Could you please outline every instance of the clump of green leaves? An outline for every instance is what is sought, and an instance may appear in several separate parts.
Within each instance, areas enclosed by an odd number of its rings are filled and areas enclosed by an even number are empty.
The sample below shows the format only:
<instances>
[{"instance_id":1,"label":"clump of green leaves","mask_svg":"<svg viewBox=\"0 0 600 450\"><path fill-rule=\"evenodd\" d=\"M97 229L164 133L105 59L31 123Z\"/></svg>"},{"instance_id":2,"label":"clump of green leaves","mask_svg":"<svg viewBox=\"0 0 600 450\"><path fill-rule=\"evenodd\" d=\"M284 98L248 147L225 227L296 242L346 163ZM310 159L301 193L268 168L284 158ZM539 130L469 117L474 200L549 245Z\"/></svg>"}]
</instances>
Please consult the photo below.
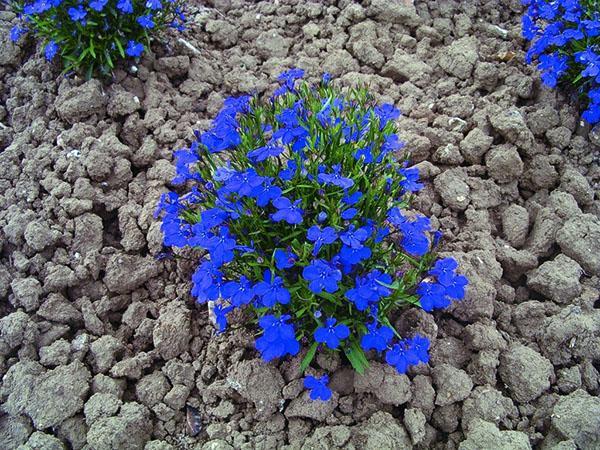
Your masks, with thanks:
<instances>
[{"instance_id":1,"label":"clump of green leaves","mask_svg":"<svg viewBox=\"0 0 600 450\"><path fill-rule=\"evenodd\" d=\"M130 57L139 58L149 47L152 37L169 27L182 30L185 18L181 9L182 0L85 0L35 0L31 2L20 0L14 0L11 5L23 22L11 29L10 36L13 41L19 40L22 35L30 31L42 42L46 59L51 60L58 56L62 61L64 72L74 71L82 73L89 79L95 74L108 75L115 66L116 61Z\"/></svg>"}]
</instances>

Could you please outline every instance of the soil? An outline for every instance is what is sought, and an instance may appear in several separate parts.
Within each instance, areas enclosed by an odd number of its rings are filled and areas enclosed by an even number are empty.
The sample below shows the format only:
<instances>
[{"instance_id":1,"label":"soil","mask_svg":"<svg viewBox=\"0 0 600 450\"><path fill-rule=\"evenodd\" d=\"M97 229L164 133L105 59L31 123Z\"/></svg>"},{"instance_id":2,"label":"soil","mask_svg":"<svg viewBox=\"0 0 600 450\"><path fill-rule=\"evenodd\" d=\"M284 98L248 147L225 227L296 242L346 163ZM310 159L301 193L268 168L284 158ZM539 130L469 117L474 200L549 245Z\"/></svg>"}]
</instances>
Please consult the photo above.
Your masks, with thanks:
<instances>
[{"instance_id":1,"label":"soil","mask_svg":"<svg viewBox=\"0 0 600 450\"><path fill-rule=\"evenodd\" d=\"M520 35L520 0L417 1L415 6L389 0L275 1L214 0L204 5L190 2L190 28L182 35L170 35L137 65L123 65L111 84L60 76L58 68L44 62L31 39L15 46L6 35L16 18L11 12L0 11L0 317L0 449L333 449L600 449L600 244L599 157L600 131L581 123L572 99L541 86L537 72L523 62L525 44ZM429 335L433 342L431 362L402 375L375 361L365 376L355 375L340 357L319 357L314 368L330 371L335 394L331 402L311 402L303 391L297 358L266 365L259 360L250 331L241 329L215 337L205 307L195 305L189 294L191 272L198 261L192 253L173 258L163 250L160 224L152 217L160 194L171 188L173 150L189 144L195 129L205 129L226 96L243 92L272 93L277 73L292 66L302 67L315 80L326 70L345 86L366 82L379 100L397 104L405 114L399 121L403 136L427 184L414 204L445 233L444 251L456 257L471 281L466 300L432 316L411 310L396 319L401 330Z\"/></svg>"}]
</instances>

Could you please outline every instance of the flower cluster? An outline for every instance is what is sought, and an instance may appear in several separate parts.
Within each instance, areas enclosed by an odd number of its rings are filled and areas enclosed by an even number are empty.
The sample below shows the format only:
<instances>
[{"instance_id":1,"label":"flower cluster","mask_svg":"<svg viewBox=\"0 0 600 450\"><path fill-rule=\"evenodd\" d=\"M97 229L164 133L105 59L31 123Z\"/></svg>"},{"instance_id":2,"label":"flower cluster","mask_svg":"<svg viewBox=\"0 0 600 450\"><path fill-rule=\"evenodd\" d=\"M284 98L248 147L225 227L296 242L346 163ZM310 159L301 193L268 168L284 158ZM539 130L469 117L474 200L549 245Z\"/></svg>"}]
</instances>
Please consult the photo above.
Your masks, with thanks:
<instances>
[{"instance_id":1,"label":"flower cluster","mask_svg":"<svg viewBox=\"0 0 600 450\"><path fill-rule=\"evenodd\" d=\"M255 345L265 361L297 354L305 346L301 369L306 370L318 351L342 351L356 370L362 372L368 365L366 353L380 354L402 374L409 366L428 362L429 340L420 336L400 336L390 323L391 315L399 308L413 305L432 312L464 297L467 278L457 273L457 262L450 258L436 260L434 250L440 235L432 232L429 218L407 210L413 193L422 188L417 169L409 168L394 124L400 113L392 104L377 106L365 89L353 89L344 97L326 75L315 87L300 81L304 71L295 68L279 75L280 87L266 103L248 96L227 99L209 130L198 134L190 147L175 152L177 174L174 181L190 188L185 194L165 193L159 202L165 246L192 247L205 251L192 278L192 294L199 303L213 301L218 331L226 329L229 312L241 307L252 311L262 332ZM328 400L327 375L305 378L305 384L314 399Z\"/></svg>"},{"instance_id":2,"label":"flower cluster","mask_svg":"<svg viewBox=\"0 0 600 450\"><path fill-rule=\"evenodd\" d=\"M600 10L596 0L521 0L527 9L522 21L523 37L532 43L526 55L526 60L529 64L536 58L543 83L552 88L561 85L574 89L587 106L581 117L591 124L600 122Z\"/></svg>"},{"instance_id":3,"label":"flower cluster","mask_svg":"<svg viewBox=\"0 0 600 450\"><path fill-rule=\"evenodd\" d=\"M95 73L106 75L110 73L116 61L128 57L139 58L149 46L150 36L170 26L181 31L185 20L181 7L181 0L12 0L12 6L22 20L21 24L14 26L10 31L10 39L17 42L22 36L30 31L41 41L46 59L51 60L59 55L63 63L65 72L73 70L84 72L88 79Z\"/></svg>"}]
</instances>

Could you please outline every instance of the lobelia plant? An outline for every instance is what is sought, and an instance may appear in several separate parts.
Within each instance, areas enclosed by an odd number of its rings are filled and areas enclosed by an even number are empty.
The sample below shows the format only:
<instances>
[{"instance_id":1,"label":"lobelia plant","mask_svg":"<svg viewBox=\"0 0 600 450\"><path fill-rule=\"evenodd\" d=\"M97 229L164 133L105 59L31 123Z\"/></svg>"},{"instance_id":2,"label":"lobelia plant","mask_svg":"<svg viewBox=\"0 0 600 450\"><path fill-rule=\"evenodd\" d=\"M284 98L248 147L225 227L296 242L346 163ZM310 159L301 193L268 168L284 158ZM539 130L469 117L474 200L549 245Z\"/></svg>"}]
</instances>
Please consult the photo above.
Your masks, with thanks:
<instances>
[{"instance_id":1,"label":"lobelia plant","mask_svg":"<svg viewBox=\"0 0 600 450\"><path fill-rule=\"evenodd\" d=\"M95 74L108 75L114 67L116 61L129 57L138 58L149 48L152 37L170 26L182 31L185 18L181 8L182 0L32 0L8 0L22 20L21 24L13 27L10 32L11 40L17 41L30 30L41 40L46 60L52 60L58 55L62 61L64 72L73 71L83 72L88 79Z\"/></svg>"},{"instance_id":2,"label":"lobelia plant","mask_svg":"<svg viewBox=\"0 0 600 450\"><path fill-rule=\"evenodd\" d=\"M395 123L401 112L388 103L377 107L365 89L351 89L345 97L326 74L316 87L297 80L304 76L301 69L292 69L279 75L280 87L266 103L248 96L226 99L210 130L198 134L189 148L175 151L177 175L174 181L192 187L182 197L173 191L162 195L157 212L163 211L162 228L165 246L199 248L206 251L193 275L192 295L201 303L212 301L219 333L226 329L228 313L240 307L249 310L260 328L261 336L256 339L256 347L265 361L299 353L302 346L308 348L300 366L305 371L318 351L342 351L360 374L369 365L365 352L385 354L385 360L403 374L409 366L428 361L429 340L421 336L400 336L389 320L397 309L412 306L432 312L464 297L467 279L457 273L457 261L447 257L436 261L433 251L441 234L428 235L431 229L429 218L407 211L413 192L422 188L416 168L408 168ZM326 374L318 378L309 375L304 381L313 399L327 400L331 395Z\"/></svg>"},{"instance_id":3,"label":"lobelia plant","mask_svg":"<svg viewBox=\"0 0 600 450\"><path fill-rule=\"evenodd\" d=\"M587 107L581 116L589 123L594 124L600 121L600 2L596 0L521 0L527 9L522 19L523 37L532 43L525 57L528 64L537 59L543 83L552 88L559 85L576 92Z\"/></svg>"}]
</instances>

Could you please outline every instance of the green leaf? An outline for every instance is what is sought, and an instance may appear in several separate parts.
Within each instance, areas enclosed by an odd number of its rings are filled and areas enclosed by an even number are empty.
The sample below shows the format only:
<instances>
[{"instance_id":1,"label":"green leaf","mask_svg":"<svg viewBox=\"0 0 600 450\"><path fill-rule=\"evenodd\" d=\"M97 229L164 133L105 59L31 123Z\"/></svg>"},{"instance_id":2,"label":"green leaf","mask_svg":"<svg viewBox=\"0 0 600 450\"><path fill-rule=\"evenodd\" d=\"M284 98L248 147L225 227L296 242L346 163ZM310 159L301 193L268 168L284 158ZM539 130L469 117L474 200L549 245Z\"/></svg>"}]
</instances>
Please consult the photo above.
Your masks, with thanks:
<instances>
[{"instance_id":1,"label":"green leaf","mask_svg":"<svg viewBox=\"0 0 600 450\"><path fill-rule=\"evenodd\" d=\"M118 50L121 57L124 58L125 58L125 53L122 45L120 41L121 40L116 37L115 36L114 41L116 46Z\"/></svg>"},{"instance_id":2,"label":"green leaf","mask_svg":"<svg viewBox=\"0 0 600 450\"><path fill-rule=\"evenodd\" d=\"M353 368L361 375L363 375L365 370L370 366L363 351L356 341L352 341L349 347L344 348L344 351L350 362Z\"/></svg>"},{"instance_id":3,"label":"green leaf","mask_svg":"<svg viewBox=\"0 0 600 450\"><path fill-rule=\"evenodd\" d=\"M306 370L314 358L316 354L316 351L318 347L318 343L314 342L309 349L307 353L301 362L300 367L300 371L303 372Z\"/></svg>"}]
</instances>

